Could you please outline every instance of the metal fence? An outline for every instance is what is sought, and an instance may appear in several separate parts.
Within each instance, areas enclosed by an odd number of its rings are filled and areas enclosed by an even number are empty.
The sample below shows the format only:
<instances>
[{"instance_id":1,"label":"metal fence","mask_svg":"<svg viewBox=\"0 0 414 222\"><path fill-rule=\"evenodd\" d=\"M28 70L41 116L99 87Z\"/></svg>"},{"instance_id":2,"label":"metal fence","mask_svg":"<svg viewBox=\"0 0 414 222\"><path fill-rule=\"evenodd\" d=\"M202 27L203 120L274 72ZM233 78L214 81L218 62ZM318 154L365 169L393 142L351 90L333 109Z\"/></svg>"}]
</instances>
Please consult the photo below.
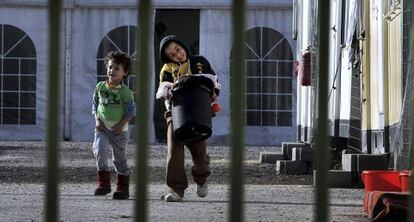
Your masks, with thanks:
<instances>
[{"instance_id":1,"label":"metal fence","mask_svg":"<svg viewBox=\"0 0 414 222\"><path fill-rule=\"evenodd\" d=\"M316 157L314 163L316 163L316 207L314 216L314 220L320 222L328 221L328 202L329 198L328 187L328 177L327 179L328 171L329 158L328 129L328 106L326 101L328 101L328 75L329 70L328 63L325 62L329 60L329 35L330 1L328 0L318 0L318 16L319 20L318 33L319 38L318 41L319 53L318 51L317 66L318 71L317 106L318 111L317 114L316 151Z\"/></svg>"},{"instance_id":2,"label":"metal fence","mask_svg":"<svg viewBox=\"0 0 414 222\"><path fill-rule=\"evenodd\" d=\"M48 97L47 118L48 116L47 125L47 166L46 197L46 221L58 221L58 211L59 207L58 194L58 157L59 147L58 143L59 121L59 103L59 57L60 26L61 0L49 0L49 31L48 36L49 34L48 81Z\"/></svg>"}]
</instances>

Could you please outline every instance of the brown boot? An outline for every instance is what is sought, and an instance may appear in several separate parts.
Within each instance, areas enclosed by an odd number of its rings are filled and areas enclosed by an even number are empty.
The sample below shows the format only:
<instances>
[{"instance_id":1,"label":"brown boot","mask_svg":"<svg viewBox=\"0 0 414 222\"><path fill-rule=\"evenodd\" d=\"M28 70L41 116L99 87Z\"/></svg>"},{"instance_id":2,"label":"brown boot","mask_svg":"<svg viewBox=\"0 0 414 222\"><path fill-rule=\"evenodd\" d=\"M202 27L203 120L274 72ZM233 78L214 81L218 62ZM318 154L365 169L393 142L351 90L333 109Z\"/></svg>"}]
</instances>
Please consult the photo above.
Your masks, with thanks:
<instances>
[{"instance_id":1,"label":"brown boot","mask_svg":"<svg viewBox=\"0 0 414 222\"><path fill-rule=\"evenodd\" d=\"M97 174L98 179L97 180L97 187L95 190L94 195L105 195L111 192L110 181L110 176L111 176L110 172L101 170L103 171L98 171Z\"/></svg>"},{"instance_id":2,"label":"brown boot","mask_svg":"<svg viewBox=\"0 0 414 222\"><path fill-rule=\"evenodd\" d=\"M129 198L129 176L125 176L120 174L117 174L116 190L113 194L113 199L125 199Z\"/></svg>"}]
</instances>

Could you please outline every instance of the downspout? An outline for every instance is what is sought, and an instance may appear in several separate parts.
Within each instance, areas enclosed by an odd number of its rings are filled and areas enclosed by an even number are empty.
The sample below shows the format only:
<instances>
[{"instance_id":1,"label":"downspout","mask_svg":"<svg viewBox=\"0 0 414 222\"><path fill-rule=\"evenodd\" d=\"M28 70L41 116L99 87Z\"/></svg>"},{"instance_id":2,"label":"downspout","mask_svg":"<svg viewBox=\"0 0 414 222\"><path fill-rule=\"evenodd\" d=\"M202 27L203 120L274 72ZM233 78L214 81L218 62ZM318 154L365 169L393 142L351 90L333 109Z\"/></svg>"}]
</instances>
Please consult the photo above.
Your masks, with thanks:
<instances>
[{"instance_id":1,"label":"downspout","mask_svg":"<svg viewBox=\"0 0 414 222\"><path fill-rule=\"evenodd\" d=\"M301 8L298 1L297 0L293 0L293 18L292 25L293 23L292 39L297 41L296 54L296 58L295 60L299 62L301 53L300 54L301 45L302 47L301 41L303 33L303 28L300 33L299 31L298 33L299 27L302 28L302 24L299 20L301 12ZM297 104L296 109L297 114L296 117L296 123L297 127L296 138L297 141L301 141L301 126L302 128L301 117L302 113L301 112L301 91L299 77L299 69L296 78L296 87L297 91L296 104ZM299 67L299 64L296 65Z\"/></svg>"},{"instance_id":2,"label":"downspout","mask_svg":"<svg viewBox=\"0 0 414 222\"><path fill-rule=\"evenodd\" d=\"M364 24L365 38L363 44L362 44L364 56L363 55L362 78L361 86L362 92L362 125L361 127L364 132L365 129L365 135L361 135L362 141L362 149L365 145L365 151L368 155L372 153L371 146L371 136L370 132L371 122L371 111L370 107L371 103L370 98L370 1L364 1Z\"/></svg>"},{"instance_id":3,"label":"downspout","mask_svg":"<svg viewBox=\"0 0 414 222\"><path fill-rule=\"evenodd\" d=\"M389 118L390 114L389 99L389 88L388 81L389 77L388 56L388 22L386 19L383 25L383 76L384 74L383 81L383 95L384 117L384 139L383 143L384 147L384 153L389 155L390 151L390 123Z\"/></svg>"},{"instance_id":4,"label":"downspout","mask_svg":"<svg viewBox=\"0 0 414 222\"><path fill-rule=\"evenodd\" d=\"M313 139L312 140L313 135L312 128L312 117L314 110L312 110L312 92L310 87L302 86L300 82L302 77L297 80L301 86L302 91L304 92L302 95L301 100L304 105L301 110L304 115L303 123L302 128L303 126L303 134L304 142L311 143ZM313 53L311 38L312 31L311 28L311 24L307 23L306 30L302 36L303 40L302 41L302 47L300 55L302 61L303 52L308 49ZM311 5L312 5L311 1L303 1L302 8L303 15L301 15L305 20L302 19L302 24L301 26L303 30L303 26L306 22L311 20L312 9ZM303 76L303 69L301 68L299 73Z\"/></svg>"},{"instance_id":5,"label":"downspout","mask_svg":"<svg viewBox=\"0 0 414 222\"><path fill-rule=\"evenodd\" d=\"M341 116L340 118L341 95L341 91L342 57L342 42L343 30L342 25L343 27L342 21L343 13L343 0L337 3L336 7L337 22L338 27L336 33L337 38L336 38L334 47L336 48L334 60L335 63L332 65L334 66L333 73L333 85L334 89L330 89L335 91L334 107L333 127L334 125L333 132L334 141L336 144L339 140L340 134L340 124Z\"/></svg>"},{"instance_id":6,"label":"downspout","mask_svg":"<svg viewBox=\"0 0 414 222\"><path fill-rule=\"evenodd\" d=\"M64 54L65 52L64 59L65 57L64 65L65 63L64 70L64 91L63 95L64 103L64 125L63 130L64 140L71 140L71 75L72 53L72 24L73 10L73 6L68 3L65 8L65 49Z\"/></svg>"}]
</instances>

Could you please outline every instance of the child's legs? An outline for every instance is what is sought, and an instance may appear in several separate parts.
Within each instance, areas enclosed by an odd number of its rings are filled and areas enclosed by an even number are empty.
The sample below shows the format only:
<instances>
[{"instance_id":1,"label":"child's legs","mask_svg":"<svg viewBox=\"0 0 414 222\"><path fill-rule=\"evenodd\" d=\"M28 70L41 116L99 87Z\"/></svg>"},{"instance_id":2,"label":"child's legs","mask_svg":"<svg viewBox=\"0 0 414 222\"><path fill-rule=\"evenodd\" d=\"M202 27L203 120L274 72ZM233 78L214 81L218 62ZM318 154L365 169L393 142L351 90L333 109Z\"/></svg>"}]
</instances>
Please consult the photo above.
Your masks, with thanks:
<instances>
[{"instance_id":1,"label":"child's legs","mask_svg":"<svg viewBox=\"0 0 414 222\"><path fill-rule=\"evenodd\" d=\"M109 143L109 139L107 135L104 132L95 130L95 135L92 150L95 157L96 161L97 170L100 171L104 170L105 171L110 171L110 168L108 167L107 156L107 148Z\"/></svg>"},{"instance_id":2,"label":"child's legs","mask_svg":"<svg viewBox=\"0 0 414 222\"><path fill-rule=\"evenodd\" d=\"M166 172L166 182L168 187L182 197L184 196L184 192L188 185L184 164L184 143L178 140L174 137L173 126L172 120L170 116L167 119L168 128L167 133L167 145L168 151L167 155Z\"/></svg>"},{"instance_id":3,"label":"child's legs","mask_svg":"<svg viewBox=\"0 0 414 222\"><path fill-rule=\"evenodd\" d=\"M113 138L112 136L109 141L112 147L112 159L114 164L115 170L117 173L125 176L129 176L130 172L129 168L127 164L126 154L127 140L127 132L124 132L119 135L116 135L112 134Z\"/></svg>"},{"instance_id":4,"label":"child's legs","mask_svg":"<svg viewBox=\"0 0 414 222\"><path fill-rule=\"evenodd\" d=\"M192 175L194 180L197 184L202 185L206 182L207 178L211 173L209 166L210 160L209 156L207 153L207 147L205 139L204 141L188 144L187 145L192 155L193 159Z\"/></svg>"}]
</instances>

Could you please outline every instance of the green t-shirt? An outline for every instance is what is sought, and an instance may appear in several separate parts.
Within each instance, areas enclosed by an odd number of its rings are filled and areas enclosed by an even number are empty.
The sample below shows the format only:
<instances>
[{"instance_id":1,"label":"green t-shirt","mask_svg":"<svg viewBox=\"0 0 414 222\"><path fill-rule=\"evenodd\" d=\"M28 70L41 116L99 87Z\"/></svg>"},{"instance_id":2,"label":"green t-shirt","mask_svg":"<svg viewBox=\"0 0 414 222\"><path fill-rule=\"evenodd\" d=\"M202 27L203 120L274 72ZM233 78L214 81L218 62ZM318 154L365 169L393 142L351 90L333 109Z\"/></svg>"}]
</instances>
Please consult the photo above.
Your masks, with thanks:
<instances>
[{"instance_id":1,"label":"green t-shirt","mask_svg":"<svg viewBox=\"0 0 414 222\"><path fill-rule=\"evenodd\" d=\"M127 111L127 106L129 101L133 100L133 93L126 85L122 83L111 90L106 82L107 81L101 81L96 85L94 97L95 100L98 104L96 112L97 117L101 119L105 122L117 122L121 120L125 115Z\"/></svg>"}]
</instances>

